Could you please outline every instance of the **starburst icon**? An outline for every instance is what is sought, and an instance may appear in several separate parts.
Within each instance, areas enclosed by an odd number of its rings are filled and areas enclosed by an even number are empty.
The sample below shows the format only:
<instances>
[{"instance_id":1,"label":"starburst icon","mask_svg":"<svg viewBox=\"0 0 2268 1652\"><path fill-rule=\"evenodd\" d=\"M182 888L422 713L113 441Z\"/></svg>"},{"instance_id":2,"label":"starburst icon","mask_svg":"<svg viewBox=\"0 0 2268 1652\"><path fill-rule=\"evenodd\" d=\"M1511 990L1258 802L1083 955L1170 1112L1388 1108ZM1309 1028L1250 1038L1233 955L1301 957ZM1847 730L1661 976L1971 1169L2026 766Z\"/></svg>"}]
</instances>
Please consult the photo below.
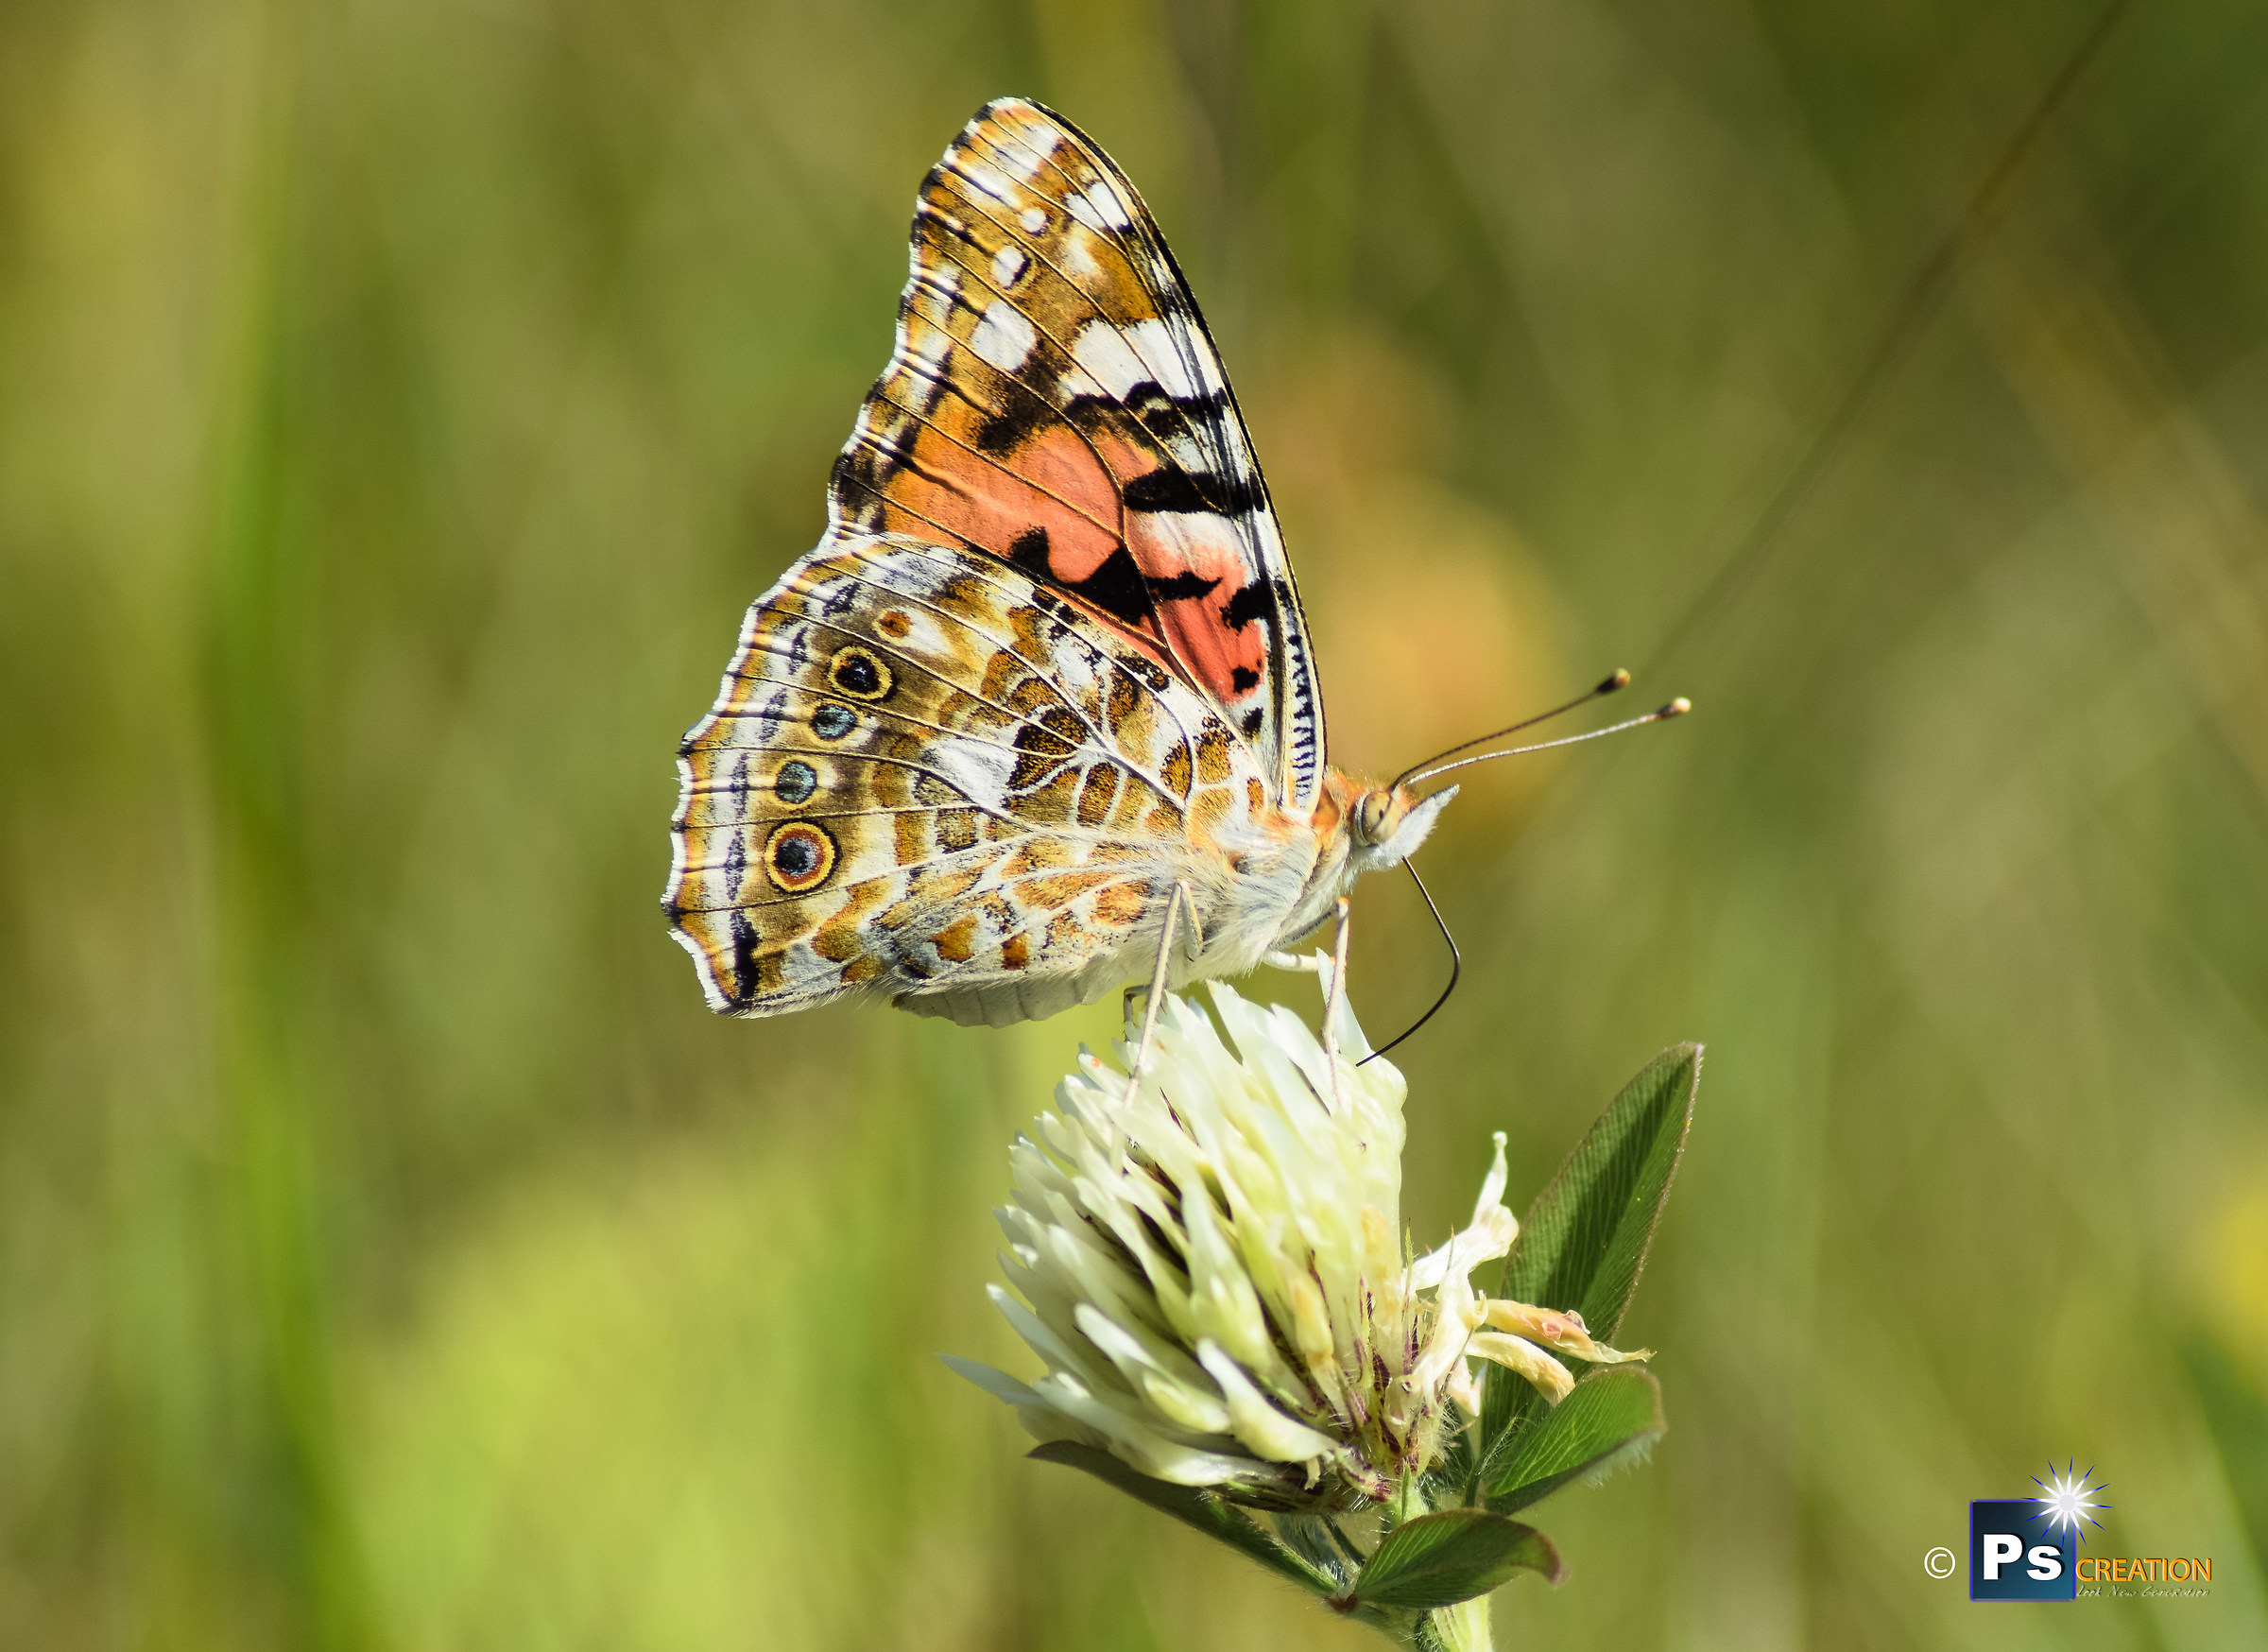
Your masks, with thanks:
<instances>
[{"instance_id":1,"label":"starburst icon","mask_svg":"<svg viewBox=\"0 0 2268 1652\"><path fill-rule=\"evenodd\" d=\"M2089 1486L2094 1468L2074 1475L2069 1459L2065 1471L2057 1472L2051 1463L2047 1478L2035 1477L2035 1484L2041 1486L2043 1494L2032 1500L2043 1504L2042 1517L2051 1524L2068 1528L2083 1540L2082 1523L2100 1527L2102 1523L2094 1518L2094 1510L2112 1506L2095 1501L2106 1485Z\"/></svg>"}]
</instances>

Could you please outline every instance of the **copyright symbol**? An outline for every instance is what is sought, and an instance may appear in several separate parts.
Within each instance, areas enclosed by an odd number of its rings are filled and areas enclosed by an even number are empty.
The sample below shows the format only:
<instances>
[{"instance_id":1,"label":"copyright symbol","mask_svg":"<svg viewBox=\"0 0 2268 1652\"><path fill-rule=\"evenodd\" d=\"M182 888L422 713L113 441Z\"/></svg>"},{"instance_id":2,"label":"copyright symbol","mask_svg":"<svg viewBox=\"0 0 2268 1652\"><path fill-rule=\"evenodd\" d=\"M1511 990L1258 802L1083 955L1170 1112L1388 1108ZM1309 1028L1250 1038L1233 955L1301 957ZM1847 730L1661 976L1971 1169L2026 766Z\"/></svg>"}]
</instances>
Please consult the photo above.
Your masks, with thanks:
<instances>
[{"instance_id":1,"label":"copyright symbol","mask_svg":"<svg viewBox=\"0 0 2268 1652\"><path fill-rule=\"evenodd\" d=\"M1941 1546L1933 1548L1926 1553L1923 1561L1925 1571L1930 1576L1940 1579L1950 1576L1955 1569L1956 1558L1952 1551Z\"/></svg>"}]
</instances>

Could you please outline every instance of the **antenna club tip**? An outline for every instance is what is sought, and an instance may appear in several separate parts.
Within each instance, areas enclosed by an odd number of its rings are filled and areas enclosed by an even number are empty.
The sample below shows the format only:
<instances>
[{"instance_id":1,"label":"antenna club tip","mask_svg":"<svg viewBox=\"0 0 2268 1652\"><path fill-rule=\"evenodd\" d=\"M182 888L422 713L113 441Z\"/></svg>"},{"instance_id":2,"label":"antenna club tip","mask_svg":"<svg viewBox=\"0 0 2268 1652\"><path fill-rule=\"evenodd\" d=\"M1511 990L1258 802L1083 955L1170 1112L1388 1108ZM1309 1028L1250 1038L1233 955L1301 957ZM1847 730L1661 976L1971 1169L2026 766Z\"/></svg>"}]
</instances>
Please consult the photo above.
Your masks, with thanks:
<instances>
[{"instance_id":1,"label":"antenna club tip","mask_svg":"<svg viewBox=\"0 0 2268 1652\"><path fill-rule=\"evenodd\" d=\"M1594 692L1602 695L1615 692L1628 685L1632 680L1632 674L1625 668L1618 668L1601 682Z\"/></svg>"},{"instance_id":2,"label":"antenna club tip","mask_svg":"<svg viewBox=\"0 0 2268 1652\"><path fill-rule=\"evenodd\" d=\"M1683 696L1674 699L1660 709L1657 715L1664 720L1685 714L1692 710L1692 702Z\"/></svg>"}]
</instances>

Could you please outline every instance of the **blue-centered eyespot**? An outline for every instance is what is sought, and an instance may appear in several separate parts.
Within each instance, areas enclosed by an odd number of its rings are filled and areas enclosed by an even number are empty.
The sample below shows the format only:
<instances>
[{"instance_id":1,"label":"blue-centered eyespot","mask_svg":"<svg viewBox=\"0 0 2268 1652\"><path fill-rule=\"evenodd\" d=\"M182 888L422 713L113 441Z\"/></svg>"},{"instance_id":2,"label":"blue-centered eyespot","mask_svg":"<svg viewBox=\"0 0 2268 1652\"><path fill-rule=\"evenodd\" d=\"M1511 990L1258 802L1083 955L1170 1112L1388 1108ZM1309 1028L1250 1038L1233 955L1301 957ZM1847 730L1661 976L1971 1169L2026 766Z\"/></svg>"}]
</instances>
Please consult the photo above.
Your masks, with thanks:
<instances>
[{"instance_id":1,"label":"blue-centered eyespot","mask_svg":"<svg viewBox=\"0 0 2268 1652\"><path fill-rule=\"evenodd\" d=\"M797 807L809 800L817 789L817 774L812 766L799 760L790 760L778 770L774 783L775 795L782 803Z\"/></svg>"},{"instance_id":2,"label":"blue-centered eyespot","mask_svg":"<svg viewBox=\"0 0 2268 1652\"><path fill-rule=\"evenodd\" d=\"M812 714L811 729L821 740L837 741L849 735L857 727L858 717L850 707L834 702L823 702Z\"/></svg>"},{"instance_id":3,"label":"blue-centered eyespot","mask_svg":"<svg viewBox=\"0 0 2268 1652\"><path fill-rule=\"evenodd\" d=\"M769 878L782 891L792 894L805 892L823 883L833 869L836 854L834 843L821 828L807 821L794 821L775 829L767 841L765 862Z\"/></svg>"}]
</instances>

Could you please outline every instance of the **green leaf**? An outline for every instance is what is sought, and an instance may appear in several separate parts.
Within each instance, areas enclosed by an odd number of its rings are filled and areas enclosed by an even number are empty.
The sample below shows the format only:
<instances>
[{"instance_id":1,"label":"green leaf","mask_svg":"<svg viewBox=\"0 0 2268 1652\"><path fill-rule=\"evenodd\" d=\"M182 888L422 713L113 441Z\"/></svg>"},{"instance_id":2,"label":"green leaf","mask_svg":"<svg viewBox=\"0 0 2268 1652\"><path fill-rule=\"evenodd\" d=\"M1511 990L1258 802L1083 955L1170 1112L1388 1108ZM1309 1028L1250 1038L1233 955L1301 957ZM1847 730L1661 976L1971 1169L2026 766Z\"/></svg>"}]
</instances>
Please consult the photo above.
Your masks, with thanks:
<instances>
[{"instance_id":1,"label":"green leaf","mask_svg":"<svg viewBox=\"0 0 2268 1652\"><path fill-rule=\"evenodd\" d=\"M1507 1513L1541 1500L1571 1481L1611 1471L1618 1463L1641 1454L1666 1431L1658 1384L1649 1371L1625 1367L1595 1369L1579 1382L1562 1403L1502 1437L1501 1461L1485 1466L1481 1479L1490 1509Z\"/></svg>"},{"instance_id":2,"label":"green leaf","mask_svg":"<svg viewBox=\"0 0 2268 1652\"><path fill-rule=\"evenodd\" d=\"M1564 1575L1564 1566L1553 1543L1537 1529L1486 1509L1461 1507L1423 1515L1392 1528L1383 1539L1350 1592L1359 1605L1422 1610L1450 1606L1492 1591L1524 1569L1541 1574L1555 1585Z\"/></svg>"},{"instance_id":3,"label":"green leaf","mask_svg":"<svg viewBox=\"0 0 2268 1652\"><path fill-rule=\"evenodd\" d=\"M1322 1596L1337 1594L1338 1581L1279 1541L1242 1511L1210 1491L1162 1481L1142 1474L1108 1453L1066 1440L1044 1443L1027 1454L1032 1458L1079 1469L1157 1509L1240 1551L1275 1573Z\"/></svg>"},{"instance_id":4,"label":"green leaf","mask_svg":"<svg viewBox=\"0 0 2268 1652\"><path fill-rule=\"evenodd\" d=\"M1610 1104L1528 1212L1504 1267L1500 1296L1527 1303L1580 1313L1594 1337L1611 1341L1624 1316L1681 1154L1697 1090L1702 1046L1687 1043L1666 1050L1636 1076ZM1497 1371L1488 1379L1483 1420L1484 1454L1514 1420L1530 1413L1539 1402L1533 1388Z\"/></svg>"},{"instance_id":5,"label":"green leaf","mask_svg":"<svg viewBox=\"0 0 2268 1652\"><path fill-rule=\"evenodd\" d=\"M1667 1049L1624 1088L1528 1212L1519 1239L1505 1263L1503 1294L1515 1299L1580 1312L1595 1336L1610 1340L1619 1330L1684 1146L1697 1088L1702 1051L1696 1043Z\"/></svg>"}]
</instances>

